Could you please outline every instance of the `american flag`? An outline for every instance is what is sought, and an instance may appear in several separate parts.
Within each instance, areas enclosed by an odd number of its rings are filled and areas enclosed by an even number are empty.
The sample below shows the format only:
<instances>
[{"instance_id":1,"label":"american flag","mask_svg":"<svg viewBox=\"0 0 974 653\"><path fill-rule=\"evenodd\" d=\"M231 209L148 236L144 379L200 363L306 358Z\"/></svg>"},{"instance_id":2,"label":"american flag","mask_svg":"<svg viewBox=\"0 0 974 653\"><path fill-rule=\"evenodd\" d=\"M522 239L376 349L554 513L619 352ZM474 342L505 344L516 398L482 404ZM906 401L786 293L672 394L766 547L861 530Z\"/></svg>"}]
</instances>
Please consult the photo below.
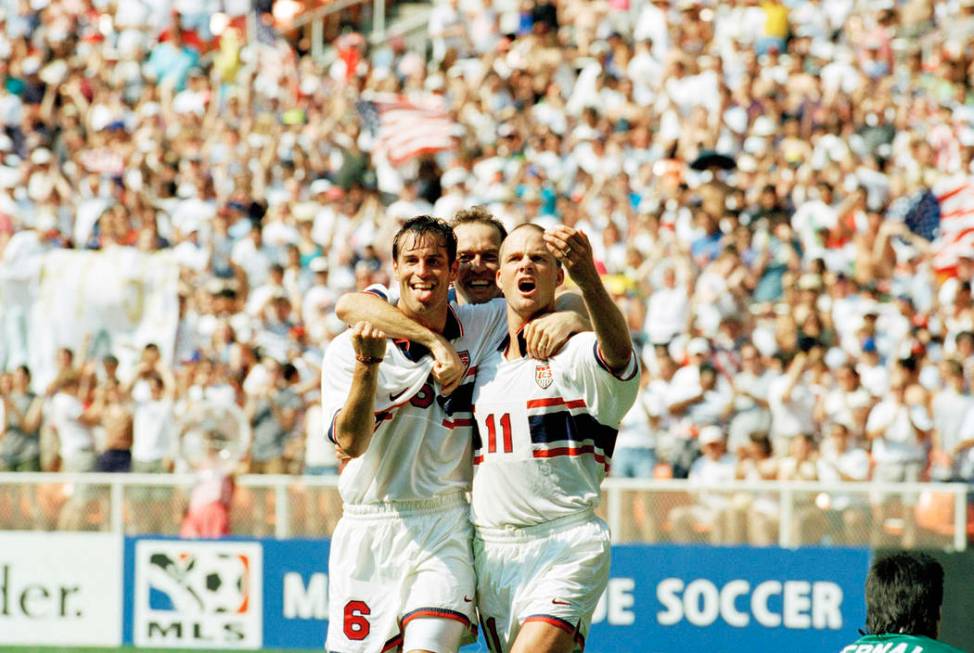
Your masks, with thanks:
<instances>
[{"instance_id":1,"label":"american flag","mask_svg":"<svg viewBox=\"0 0 974 653\"><path fill-rule=\"evenodd\" d=\"M375 152L384 152L391 163L397 165L417 156L446 150L453 147L451 132L454 126L440 100L432 96L412 100L396 95L384 95L356 102L356 107L366 127L375 138Z\"/></svg>"},{"instance_id":2,"label":"american flag","mask_svg":"<svg viewBox=\"0 0 974 653\"><path fill-rule=\"evenodd\" d=\"M931 189L920 194L906 215L905 222L911 231L931 240L932 265L935 270L945 273L951 273L961 256L974 257L974 177L953 177L941 180Z\"/></svg>"}]
</instances>

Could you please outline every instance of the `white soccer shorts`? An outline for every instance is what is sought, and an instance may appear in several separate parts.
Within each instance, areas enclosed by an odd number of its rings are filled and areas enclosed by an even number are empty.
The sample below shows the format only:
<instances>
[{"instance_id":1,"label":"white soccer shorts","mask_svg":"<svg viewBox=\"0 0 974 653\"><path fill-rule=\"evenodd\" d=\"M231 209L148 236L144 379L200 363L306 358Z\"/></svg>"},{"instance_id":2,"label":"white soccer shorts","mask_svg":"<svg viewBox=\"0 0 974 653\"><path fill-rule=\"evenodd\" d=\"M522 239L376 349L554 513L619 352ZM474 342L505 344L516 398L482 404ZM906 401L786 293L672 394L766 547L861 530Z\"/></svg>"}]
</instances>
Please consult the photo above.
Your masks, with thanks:
<instances>
[{"instance_id":1,"label":"white soccer shorts","mask_svg":"<svg viewBox=\"0 0 974 653\"><path fill-rule=\"evenodd\" d=\"M570 633L575 639L577 651L582 651L596 606L608 583L610 560L610 539L608 527L590 511L537 526L520 529L477 529L474 540L474 552L478 586L477 595L480 622L491 653L508 653L523 624L534 621L544 622Z\"/></svg>"},{"instance_id":2,"label":"white soccer shorts","mask_svg":"<svg viewBox=\"0 0 974 653\"><path fill-rule=\"evenodd\" d=\"M341 653L375 653L398 650L408 623L416 618L438 618L462 622L468 633L475 631L475 581L471 548L472 530L469 520L469 507L463 493L427 501L405 502L380 506L347 506L332 537L329 561L329 621L326 650Z\"/></svg>"}]
</instances>

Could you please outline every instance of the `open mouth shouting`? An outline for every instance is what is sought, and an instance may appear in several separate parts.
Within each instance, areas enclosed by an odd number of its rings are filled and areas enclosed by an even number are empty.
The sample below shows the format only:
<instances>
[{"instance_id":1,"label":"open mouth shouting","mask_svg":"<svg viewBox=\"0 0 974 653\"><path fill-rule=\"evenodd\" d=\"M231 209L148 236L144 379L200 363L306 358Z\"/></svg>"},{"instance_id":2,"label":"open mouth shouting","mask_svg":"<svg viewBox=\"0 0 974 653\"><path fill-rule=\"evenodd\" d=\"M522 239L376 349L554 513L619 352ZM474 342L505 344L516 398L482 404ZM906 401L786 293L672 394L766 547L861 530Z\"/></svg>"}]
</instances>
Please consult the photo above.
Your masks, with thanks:
<instances>
[{"instance_id":1,"label":"open mouth shouting","mask_svg":"<svg viewBox=\"0 0 974 653\"><path fill-rule=\"evenodd\" d=\"M520 294L525 297L531 297L535 294L537 287L536 281L532 278L528 277L523 277L518 279L517 286L519 293Z\"/></svg>"}]
</instances>

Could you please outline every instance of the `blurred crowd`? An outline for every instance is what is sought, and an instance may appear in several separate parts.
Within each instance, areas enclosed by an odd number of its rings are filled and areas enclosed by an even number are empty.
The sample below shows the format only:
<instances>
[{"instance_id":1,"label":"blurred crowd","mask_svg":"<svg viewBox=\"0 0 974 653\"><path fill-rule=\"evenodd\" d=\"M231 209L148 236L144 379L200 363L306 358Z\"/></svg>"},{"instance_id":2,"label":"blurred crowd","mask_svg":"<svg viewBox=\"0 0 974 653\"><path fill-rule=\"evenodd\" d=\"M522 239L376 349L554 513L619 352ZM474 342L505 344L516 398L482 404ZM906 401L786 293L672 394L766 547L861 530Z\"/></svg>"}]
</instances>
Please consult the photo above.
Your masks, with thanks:
<instances>
[{"instance_id":1,"label":"blurred crowd","mask_svg":"<svg viewBox=\"0 0 974 653\"><path fill-rule=\"evenodd\" d=\"M334 43L337 58L319 63L268 27L255 39L246 1L114 0L1 0L0 16L0 262L10 266L26 254L55 248L173 250L180 265L180 318L173 361L147 346L138 369L118 371L113 355L90 361L87 351L63 350L55 384L36 389L8 327L0 333L4 424L0 465L16 468L171 470L178 457L178 438L165 428L182 403L203 397L237 403L255 431L248 469L271 473L332 473L337 465L322 436L317 392L321 351L344 327L332 309L340 294L390 280L390 238L404 218L425 212L449 219L458 210L481 204L506 223L569 224L590 233L608 287L626 314L644 362L644 392L622 426L614 460L615 474L638 477L904 481L974 479L974 306L971 295L974 251L955 251L947 266L935 265L936 247L906 227L904 206L944 179L974 178L974 0L652 0L437 0L429 17L427 50L410 50L399 36L374 45L350 29ZM380 92L443 101L453 122L451 149L391 162L361 119L355 103ZM676 520L699 522L691 510Z\"/></svg>"}]
</instances>

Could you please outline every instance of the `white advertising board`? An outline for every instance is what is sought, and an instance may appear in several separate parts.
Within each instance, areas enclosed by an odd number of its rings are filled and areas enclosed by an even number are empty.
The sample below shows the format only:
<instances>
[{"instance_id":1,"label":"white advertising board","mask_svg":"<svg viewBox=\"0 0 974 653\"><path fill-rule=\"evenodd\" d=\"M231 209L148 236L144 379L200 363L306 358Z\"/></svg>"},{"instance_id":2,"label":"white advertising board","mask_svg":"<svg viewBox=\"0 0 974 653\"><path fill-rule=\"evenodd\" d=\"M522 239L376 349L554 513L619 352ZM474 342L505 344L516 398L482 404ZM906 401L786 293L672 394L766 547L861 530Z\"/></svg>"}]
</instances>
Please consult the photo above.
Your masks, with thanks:
<instances>
[{"instance_id":1,"label":"white advertising board","mask_svg":"<svg viewBox=\"0 0 974 653\"><path fill-rule=\"evenodd\" d=\"M0 532L0 644L69 645L119 646L121 642L121 623L123 568L123 542L119 536L110 534Z\"/></svg>"}]
</instances>

